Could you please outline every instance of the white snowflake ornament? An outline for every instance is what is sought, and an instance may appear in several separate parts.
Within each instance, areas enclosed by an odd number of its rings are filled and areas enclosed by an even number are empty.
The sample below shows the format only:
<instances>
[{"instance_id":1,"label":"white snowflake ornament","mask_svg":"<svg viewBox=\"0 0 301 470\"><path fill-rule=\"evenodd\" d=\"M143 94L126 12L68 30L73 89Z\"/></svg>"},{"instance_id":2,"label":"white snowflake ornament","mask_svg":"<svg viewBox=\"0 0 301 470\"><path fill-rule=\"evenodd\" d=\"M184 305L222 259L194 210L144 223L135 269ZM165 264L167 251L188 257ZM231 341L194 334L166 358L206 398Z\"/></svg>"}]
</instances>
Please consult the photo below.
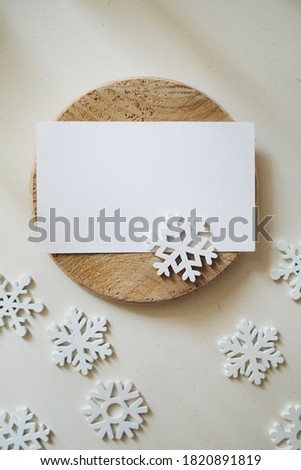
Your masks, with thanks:
<instances>
[{"instance_id":1,"label":"white snowflake ornament","mask_svg":"<svg viewBox=\"0 0 301 470\"><path fill-rule=\"evenodd\" d=\"M0 450L38 450L42 448L41 442L48 442L50 431L45 425L37 423L32 412L28 408L16 410L13 414L10 415L6 412L0 414Z\"/></svg>"},{"instance_id":2,"label":"white snowflake ornament","mask_svg":"<svg viewBox=\"0 0 301 470\"><path fill-rule=\"evenodd\" d=\"M64 366L65 363L74 365L77 370L86 376L93 367L93 362L99 358L104 359L108 356L112 356L112 350L109 344L104 342L104 334L107 330L107 320L96 317L92 319L88 319L82 312L76 309L72 309L66 316L67 320L63 325L59 326L56 325L46 330L49 339L54 342L56 347L52 354L52 361L55 365Z\"/></svg>"},{"instance_id":3,"label":"white snowflake ornament","mask_svg":"<svg viewBox=\"0 0 301 470\"><path fill-rule=\"evenodd\" d=\"M271 278L274 280L278 280L282 278L286 281L290 280L289 285L294 288L290 292L290 297L294 300L299 300L301 297L301 252L299 248L294 245L290 245L284 241L280 241L277 245L278 249L282 253L282 257L286 262L286 264L282 264L277 268L273 269L270 274Z\"/></svg>"},{"instance_id":4,"label":"white snowflake ornament","mask_svg":"<svg viewBox=\"0 0 301 470\"><path fill-rule=\"evenodd\" d=\"M124 384L119 381L115 382L109 382L107 386L100 383L98 384L95 392L93 392L88 400L88 407L83 410L83 414L87 416L89 425L93 430L97 431L97 435L102 439L106 437L110 439L120 439L125 435L130 438L134 437L133 430L138 430L144 419L140 416L148 412L148 407L143 403L143 399L131 383Z\"/></svg>"},{"instance_id":5,"label":"white snowflake ornament","mask_svg":"<svg viewBox=\"0 0 301 470\"><path fill-rule=\"evenodd\" d=\"M195 283L197 277L201 275L199 268L203 267L204 263L211 265L213 260L218 257L214 247L211 242L209 233L204 226L198 230L197 234L193 233L192 226L189 222L181 221L176 226L182 231L178 232L173 231L167 224L161 229L161 233L157 241L148 241L150 251L155 251L155 255L163 260L162 262L155 262L153 266L157 269L158 276L164 275L169 277L172 270L176 273L182 272L182 278L184 281L188 280ZM195 235L202 239L197 241Z\"/></svg>"},{"instance_id":6,"label":"white snowflake ornament","mask_svg":"<svg viewBox=\"0 0 301 470\"><path fill-rule=\"evenodd\" d=\"M33 313L41 313L45 306L40 302L35 302L30 295L29 291L25 288L33 281L29 276L25 275L20 278L20 280L15 282L11 285L5 279L0 280L0 327L4 327L4 318L8 318L7 322L8 326L13 328L18 336L24 337L28 331L27 327L24 325L26 322L28 317Z\"/></svg>"},{"instance_id":7,"label":"white snowflake ornament","mask_svg":"<svg viewBox=\"0 0 301 470\"><path fill-rule=\"evenodd\" d=\"M272 440L274 444L278 445L286 441L288 445L287 450L301 450L301 405L294 406L296 407L290 406L288 407L287 411L282 414L282 417L287 421L287 426L285 427L277 423L274 428L270 433Z\"/></svg>"},{"instance_id":8,"label":"white snowflake ornament","mask_svg":"<svg viewBox=\"0 0 301 470\"><path fill-rule=\"evenodd\" d=\"M225 376L230 377L237 378L239 374L247 377L249 381L259 386L266 377L265 372L272 367L277 368L278 365L283 363L284 359L279 351L275 347L274 343L278 340L278 331L274 328L267 327L262 330L257 329L253 323L245 320L237 327L238 332L233 337L226 337L219 344L220 351L228 357L229 361L225 365Z\"/></svg>"}]
</instances>

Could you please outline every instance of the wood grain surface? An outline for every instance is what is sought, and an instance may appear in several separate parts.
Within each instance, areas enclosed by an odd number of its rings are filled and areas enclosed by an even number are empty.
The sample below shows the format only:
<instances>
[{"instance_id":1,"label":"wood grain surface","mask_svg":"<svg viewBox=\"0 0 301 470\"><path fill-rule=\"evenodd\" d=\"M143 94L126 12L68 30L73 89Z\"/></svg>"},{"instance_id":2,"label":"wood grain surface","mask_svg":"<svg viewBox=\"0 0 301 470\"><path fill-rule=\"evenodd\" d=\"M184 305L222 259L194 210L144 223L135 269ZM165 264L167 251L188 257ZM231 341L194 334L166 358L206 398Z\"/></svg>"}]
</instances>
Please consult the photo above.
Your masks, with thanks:
<instances>
[{"instance_id":1,"label":"wood grain surface","mask_svg":"<svg viewBox=\"0 0 301 470\"><path fill-rule=\"evenodd\" d=\"M199 91L186 85L173 81L150 78L139 78L113 82L87 93L72 104L58 117L58 121L232 121L231 117L216 103ZM157 259L153 253L126 254L57 254L51 255L56 264L74 281L96 294L114 300L137 303L145 302L166 301L185 296L207 285L219 276L237 257L239 253L221 253L211 266L206 265L202 270L202 274L195 283L183 281L180 274L173 274L168 278L164 276L158 276L153 264ZM31 188L34 214L36 215L36 172L34 167L31 183Z\"/></svg>"}]
</instances>

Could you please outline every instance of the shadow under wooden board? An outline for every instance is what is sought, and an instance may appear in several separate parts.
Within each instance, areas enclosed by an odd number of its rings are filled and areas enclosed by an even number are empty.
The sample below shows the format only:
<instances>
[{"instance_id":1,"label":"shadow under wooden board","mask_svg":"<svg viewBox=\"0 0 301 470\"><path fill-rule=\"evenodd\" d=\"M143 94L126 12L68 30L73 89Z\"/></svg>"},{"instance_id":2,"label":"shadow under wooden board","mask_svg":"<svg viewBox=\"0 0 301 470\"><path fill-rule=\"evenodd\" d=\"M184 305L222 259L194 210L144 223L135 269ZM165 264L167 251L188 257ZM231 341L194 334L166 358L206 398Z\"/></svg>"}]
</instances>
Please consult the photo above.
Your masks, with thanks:
<instances>
[{"instance_id":1,"label":"shadow under wooden board","mask_svg":"<svg viewBox=\"0 0 301 470\"><path fill-rule=\"evenodd\" d=\"M184 84L168 80L149 78L138 78L113 82L85 94L67 108L56 120L61 121L232 121L231 117L216 103L199 91ZM180 274L172 273L170 277L158 276L153 263L159 259L152 253L126 253L122 254L55 254L51 256L64 273L77 283L98 295L114 300L136 303L166 301L185 296L207 285L219 276L237 257L239 253L221 253L211 266L205 265L202 269L202 273L194 283L183 281ZM36 216L36 171L34 168L31 185L34 212Z\"/></svg>"}]
</instances>

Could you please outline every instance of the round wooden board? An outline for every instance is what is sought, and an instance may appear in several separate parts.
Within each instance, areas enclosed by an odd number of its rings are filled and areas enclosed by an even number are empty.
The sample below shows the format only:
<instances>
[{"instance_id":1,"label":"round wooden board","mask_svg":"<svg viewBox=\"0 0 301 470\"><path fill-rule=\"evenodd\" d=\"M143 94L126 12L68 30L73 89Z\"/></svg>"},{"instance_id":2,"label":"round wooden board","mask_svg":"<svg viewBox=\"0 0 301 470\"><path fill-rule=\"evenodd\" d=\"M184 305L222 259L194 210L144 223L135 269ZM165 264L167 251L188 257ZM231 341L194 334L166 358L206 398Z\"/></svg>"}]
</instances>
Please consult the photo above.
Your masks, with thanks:
<instances>
[{"instance_id":1,"label":"round wooden board","mask_svg":"<svg viewBox=\"0 0 301 470\"><path fill-rule=\"evenodd\" d=\"M139 78L113 82L87 93L72 104L58 117L58 121L232 121L231 117L216 103L199 91L184 84L168 80L149 78ZM237 258L238 253L221 253L211 266L206 265L195 283L183 281L180 274L173 274L168 278L164 276L158 276L153 264L157 259L153 253L128 254L59 254L51 255L53 259L62 270L74 281L98 295L114 300L137 303L146 302L164 301L182 297L203 287L215 279ZM36 216L36 172L34 168L31 187L34 211Z\"/></svg>"}]
</instances>

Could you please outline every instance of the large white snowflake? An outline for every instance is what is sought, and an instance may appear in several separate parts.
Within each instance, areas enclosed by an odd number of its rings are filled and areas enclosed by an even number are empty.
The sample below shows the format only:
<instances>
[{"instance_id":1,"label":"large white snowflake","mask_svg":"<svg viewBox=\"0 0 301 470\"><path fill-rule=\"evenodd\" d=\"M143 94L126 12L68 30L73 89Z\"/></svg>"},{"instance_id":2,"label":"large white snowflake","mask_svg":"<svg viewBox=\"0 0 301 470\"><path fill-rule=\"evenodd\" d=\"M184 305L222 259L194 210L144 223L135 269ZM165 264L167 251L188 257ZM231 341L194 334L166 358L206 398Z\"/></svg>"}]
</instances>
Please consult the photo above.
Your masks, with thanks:
<instances>
[{"instance_id":1,"label":"large white snowflake","mask_svg":"<svg viewBox=\"0 0 301 470\"><path fill-rule=\"evenodd\" d=\"M124 384L119 381L115 382L109 382L107 386L99 383L95 392L93 392L88 400L88 407L83 410L83 414L87 416L90 427L97 432L97 435L102 438L107 437L110 439L121 439L125 433L131 439L134 435L133 430L137 430L143 421L141 415L148 412L148 407L143 404L143 399L131 383Z\"/></svg>"},{"instance_id":2,"label":"large white snowflake","mask_svg":"<svg viewBox=\"0 0 301 470\"><path fill-rule=\"evenodd\" d=\"M8 317L7 325L13 328L18 336L25 336L28 330L24 325L28 317L34 312L39 313L43 310L44 306L41 302L35 302L30 295L28 289L25 288L33 281L29 276L22 276L20 280L13 283L12 285L7 281L2 278L0 281L0 327L4 327L4 319Z\"/></svg>"},{"instance_id":3,"label":"large white snowflake","mask_svg":"<svg viewBox=\"0 0 301 470\"><path fill-rule=\"evenodd\" d=\"M50 430L45 425L37 423L32 412L28 408L16 410L13 414L9 415L7 412L0 414L0 450L37 450L42 448L41 442L48 442Z\"/></svg>"},{"instance_id":4,"label":"large white snowflake","mask_svg":"<svg viewBox=\"0 0 301 470\"><path fill-rule=\"evenodd\" d=\"M56 325L51 328L47 329L48 338L53 341L56 347L52 354L52 360L54 364L62 366L66 363L75 366L76 370L85 375L93 368L92 363L98 358L104 359L108 356L112 355L112 350L109 344L104 342L104 334L107 330L106 320L98 317L91 319L87 319L83 312L73 309L66 315L67 320L63 325L59 326Z\"/></svg>"},{"instance_id":5,"label":"large white snowflake","mask_svg":"<svg viewBox=\"0 0 301 470\"><path fill-rule=\"evenodd\" d=\"M225 367L225 373L227 377L232 377L237 378L239 374L246 376L254 384L259 385L266 377L265 373L269 368L273 367L277 368L278 364L282 364L284 359L279 351L275 347L274 343L278 340L278 331L274 328L267 327L262 330L257 329L253 323L245 320L237 327L238 332L233 337L226 337L219 344L220 351L226 355L229 360Z\"/></svg>"},{"instance_id":6,"label":"large white snowflake","mask_svg":"<svg viewBox=\"0 0 301 470\"><path fill-rule=\"evenodd\" d=\"M180 230L180 234L176 232L169 227L166 222L162 229L157 241L149 240L149 250L154 251L157 257L164 260L161 262L155 262L153 266L157 269L157 274L169 277L171 270L177 273L182 272L182 278L185 282L188 278L191 282L195 282L196 278L201 275L200 268L206 263L211 266L213 259L217 258L217 254L214 247L211 242L209 233L204 226L198 228L197 234L201 241L196 240L192 229L192 225L188 222L183 221L178 223L176 227Z\"/></svg>"},{"instance_id":7,"label":"large white snowflake","mask_svg":"<svg viewBox=\"0 0 301 470\"><path fill-rule=\"evenodd\" d=\"M277 445L286 441L288 445L287 449L294 450L301 450L301 405L294 406L296 407L290 406L288 407L287 411L282 414L283 418L287 421L286 427L284 427L278 423L276 424L274 429L270 433L273 443Z\"/></svg>"},{"instance_id":8,"label":"large white snowflake","mask_svg":"<svg viewBox=\"0 0 301 470\"><path fill-rule=\"evenodd\" d=\"M278 280L282 277L286 281L290 279L289 285L294 288L290 292L290 297L295 300L300 299L301 295L301 253L299 248L294 245L290 245L284 241L280 241L277 245L278 249L282 253L282 257L286 262L286 264L282 264L277 268L273 269L270 274L273 280Z\"/></svg>"}]
</instances>

